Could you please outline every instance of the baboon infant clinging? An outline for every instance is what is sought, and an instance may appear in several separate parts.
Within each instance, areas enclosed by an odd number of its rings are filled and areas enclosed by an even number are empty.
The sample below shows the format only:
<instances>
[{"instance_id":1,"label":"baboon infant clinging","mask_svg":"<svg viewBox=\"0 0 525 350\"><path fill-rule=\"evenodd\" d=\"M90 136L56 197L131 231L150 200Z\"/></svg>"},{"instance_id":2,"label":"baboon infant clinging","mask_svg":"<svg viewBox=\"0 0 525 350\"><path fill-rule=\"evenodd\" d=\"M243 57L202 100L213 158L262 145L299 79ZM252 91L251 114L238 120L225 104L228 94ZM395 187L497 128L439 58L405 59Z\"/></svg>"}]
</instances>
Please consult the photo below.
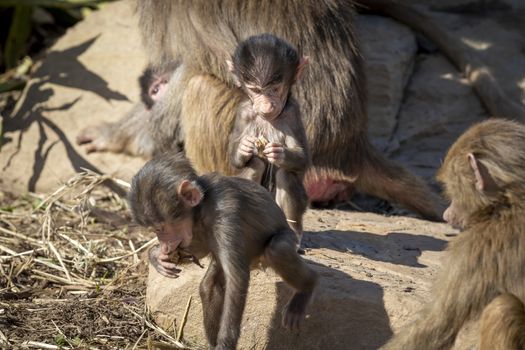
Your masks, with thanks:
<instances>
[{"instance_id":1,"label":"baboon infant clinging","mask_svg":"<svg viewBox=\"0 0 525 350\"><path fill-rule=\"evenodd\" d=\"M317 275L296 252L296 239L281 210L267 191L253 182L242 178L221 176L215 173L201 176L197 176L190 164L181 154L175 155L166 154L149 161L133 178L129 199L134 219L138 224L155 229L161 247L150 250L150 260L159 273L171 277L176 277L179 271L173 261L177 254L192 255L196 260L210 254L210 264L200 286L200 294L203 306L205 332L211 349L235 349L240 332L240 326L245 305L250 275L250 268L260 262L273 268L295 291L283 315L283 324L290 328L297 328L302 320L316 284Z\"/></svg>"},{"instance_id":2,"label":"baboon infant clinging","mask_svg":"<svg viewBox=\"0 0 525 350\"><path fill-rule=\"evenodd\" d=\"M435 284L432 300L420 314L419 318L385 345L385 349L447 349L453 346L458 332L467 321L482 317L481 326L482 330L480 343L483 350L494 349L525 349L525 312L523 302L525 298L525 126L501 119L491 119L472 127L459 138L450 149L438 174L438 179L443 183L451 204L443 216L449 223L464 230L449 246L442 273Z\"/></svg>"},{"instance_id":3,"label":"baboon infant clinging","mask_svg":"<svg viewBox=\"0 0 525 350\"><path fill-rule=\"evenodd\" d=\"M166 64L159 68L154 68L151 66L147 66L139 78L141 102L137 103L124 117L115 123L106 123L96 126L89 126L81 130L76 138L77 144L83 144L88 153L104 151L119 152L123 152L140 155L144 157L149 157L155 152L155 140L150 131L147 124L151 121L154 114L162 110L159 105L166 92L168 83L173 73L181 65L177 60Z\"/></svg>"},{"instance_id":4,"label":"baboon infant clinging","mask_svg":"<svg viewBox=\"0 0 525 350\"><path fill-rule=\"evenodd\" d=\"M277 203L283 210L300 243L302 232L302 218L307 206L307 195L302 183L304 174L309 164L306 136L297 102L292 98L290 90L293 84L298 81L308 62L308 57L300 57L295 49L287 42L270 34L261 34L250 38L240 43L228 65L235 78L236 83L246 95L245 100L239 105L234 130L230 137L230 152L232 163L235 167L244 169L240 176L250 179L264 186L274 194Z\"/></svg>"}]
</instances>

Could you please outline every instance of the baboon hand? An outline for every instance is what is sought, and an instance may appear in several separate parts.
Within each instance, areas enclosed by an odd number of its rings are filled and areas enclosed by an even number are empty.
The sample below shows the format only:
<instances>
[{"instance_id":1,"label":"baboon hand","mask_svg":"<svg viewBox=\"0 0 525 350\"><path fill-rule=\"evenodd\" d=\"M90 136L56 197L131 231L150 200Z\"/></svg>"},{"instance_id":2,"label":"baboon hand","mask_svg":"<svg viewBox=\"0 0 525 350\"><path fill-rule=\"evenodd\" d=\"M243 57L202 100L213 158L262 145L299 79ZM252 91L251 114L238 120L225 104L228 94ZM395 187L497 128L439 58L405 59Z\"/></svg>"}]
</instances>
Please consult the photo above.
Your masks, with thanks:
<instances>
[{"instance_id":1,"label":"baboon hand","mask_svg":"<svg viewBox=\"0 0 525 350\"><path fill-rule=\"evenodd\" d=\"M255 144L256 138L252 136L246 136L244 137L243 137L239 145L238 151L241 156L247 160L250 159L253 155L257 154L257 152Z\"/></svg>"},{"instance_id":2,"label":"baboon hand","mask_svg":"<svg viewBox=\"0 0 525 350\"><path fill-rule=\"evenodd\" d=\"M279 143L268 143L265 147L265 148L263 152L264 154L267 158L269 162L274 164L277 165L281 165L283 162L285 158L284 147Z\"/></svg>"},{"instance_id":3,"label":"baboon hand","mask_svg":"<svg viewBox=\"0 0 525 350\"><path fill-rule=\"evenodd\" d=\"M171 260L171 257L167 254L162 253L158 244L150 249L149 258L150 262L157 271L157 272L166 277L175 278L179 277L179 273L181 272Z\"/></svg>"},{"instance_id":4,"label":"baboon hand","mask_svg":"<svg viewBox=\"0 0 525 350\"><path fill-rule=\"evenodd\" d=\"M87 153L97 152L104 151L108 150L108 142L107 138L103 132L105 126L99 125L101 126L89 126L81 130L78 134L76 138L76 143L79 145L85 145L85 149Z\"/></svg>"}]
</instances>

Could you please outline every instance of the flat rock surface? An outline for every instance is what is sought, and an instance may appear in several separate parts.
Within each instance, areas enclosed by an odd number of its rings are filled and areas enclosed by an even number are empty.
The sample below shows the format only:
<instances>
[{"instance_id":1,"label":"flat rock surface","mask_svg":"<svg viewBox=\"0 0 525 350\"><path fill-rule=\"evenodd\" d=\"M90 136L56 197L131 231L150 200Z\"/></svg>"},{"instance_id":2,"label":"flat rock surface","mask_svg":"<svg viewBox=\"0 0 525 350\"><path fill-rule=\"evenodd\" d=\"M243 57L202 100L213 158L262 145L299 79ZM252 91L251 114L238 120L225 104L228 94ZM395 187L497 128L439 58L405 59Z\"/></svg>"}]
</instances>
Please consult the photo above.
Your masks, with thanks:
<instances>
[{"instance_id":1,"label":"flat rock surface","mask_svg":"<svg viewBox=\"0 0 525 350\"><path fill-rule=\"evenodd\" d=\"M280 311L291 292L272 271L254 271L242 331L241 348L376 349L413 316L422 304L432 298L430 287L439 268L444 248L452 231L448 226L400 216L387 216L336 210L311 210L306 213L305 258L321 277L320 286L302 332L289 335L280 326ZM89 168L128 180L143 163L142 159L108 153L88 154L74 142L77 132L85 126L118 120L139 98L136 80L146 62L139 38L136 20L129 2L115 2L94 13L67 32L49 51L46 58L38 65L20 103L11 116L4 116L4 144L0 153L0 189L21 194L31 191L49 192L83 168ZM388 155L431 181L451 142L472 123L487 117L476 96L455 68L438 52L414 52L409 43L405 66L412 73L406 82L405 75L393 72L388 86L382 86L393 95L395 88L404 90L393 99L379 99L377 103L393 103L388 106L377 106L377 110L389 113L384 130L378 133ZM488 18L439 12L431 13L449 30L462 39L468 49L483 58L506 93L516 101L525 102L525 34L522 8L512 13L495 12ZM148 300L157 321L165 326L180 321L189 295L194 296L184 340L203 345L202 320L197 285L204 271L192 265L180 279L167 281L152 271L148 291ZM408 29L383 19L373 19L383 23L384 28L400 27L401 42L408 44L413 36ZM375 50L382 50L381 38L390 36L377 32ZM380 57L381 52L371 51L368 57ZM380 70L371 69L368 74L381 74ZM387 53L395 60L395 49ZM384 62L394 68L397 62ZM359 21L368 21L364 15Z\"/></svg>"},{"instance_id":2,"label":"flat rock surface","mask_svg":"<svg viewBox=\"0 0 525 350\"><path fill-rule=\"evenodd\" d=\"M253 271L243 323L239 349L377 349L403 324L407 322L427 299L431 298L430 285L440 267L440 257L447 242L455 232L446 224L432 223L407 217L389 217L368 213L354 213L337 210L309 210L305 217L306 232L302 242L306 250L305 260L320 276L319 285L305 321L300 332L287 332L281 325L281 312L291 294L291 289L270 269ZM193 265L183 265L180 278L174 279L160 276L151 266L146 301L155 320L168 329L173 323L179 326L186 307L187 300L191 295L192 299L187 323L184 329L185 340L198 348L206 346L202 325L202 306L199 298L198 287L205 270Z\"/></svg>"}]
</instances>

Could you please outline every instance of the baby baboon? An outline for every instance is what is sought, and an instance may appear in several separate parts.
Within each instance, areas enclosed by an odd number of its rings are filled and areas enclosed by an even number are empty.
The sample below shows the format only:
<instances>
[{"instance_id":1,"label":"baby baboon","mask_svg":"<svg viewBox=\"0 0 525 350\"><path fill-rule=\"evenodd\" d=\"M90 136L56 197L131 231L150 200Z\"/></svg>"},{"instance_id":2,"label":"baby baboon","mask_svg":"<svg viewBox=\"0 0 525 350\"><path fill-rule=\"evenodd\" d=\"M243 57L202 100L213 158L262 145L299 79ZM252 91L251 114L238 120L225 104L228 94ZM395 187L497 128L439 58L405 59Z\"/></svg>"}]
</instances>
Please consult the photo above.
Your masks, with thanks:
<instances>
[{"instance_id":1,"label":"baby baboon","mask_svg":"<svg viewBox=\"0 0 525 350\"><path fill-rule=\"evenodd\" d=\"M435 283L432 301L424 308L417 320L395 336L384 348L389 349L447 349L453 346L456 336L466 321L480 318L484 309L489 308L484 317L483 332L492 336L482 338L485 349L500 349L499 344L520 344L523 340L523 302L525 293L525 127L518 123L500 119L490 119L472 127L461 136L450 149L438 174L438 179L445 185L445 191L452 203L443 216L450 223L465 230L449 245L442 274ZM488 304L502 294L512 294L512 304L506 301L509 297L501 297L496 305L506 303L504 308ZM495 315L496 307L501 314L499 320L517 320L502 328Z\"/></svg>"},{"instance_id":2,"label":"baby baboon","mask_svg":"<svg viewBox=\"0 0 525 350\"><path fill-rule=\"evenodd\" d=\"M88 153L105 151L114 152L124 152L139 155L145 157L149 157L155 152L155 140L152 133L148 127L148 123L153 119L153 115L163 110L157 106L161 101L166 92L168 82L176 69L180 66L180 62L174 61L165 65L160 68L146 67L139 79L139 83L141 90L141 102L137 103L124 117L115 123L105 123L95 126L89 126L81 130L77 136L77 144L83 144Z\"/></svg>"},{"instance_id":3,"label":"baby baboon","mask_svg":"<svg viewBox=\"0 0 525 350\"><path fill-rule=\"evenodd\" d=\"M179 271L173 260L190 255L197 260L207 255L211 255L211 262L200 286L200 293L203 306L205 331L211 349L235 349L240 332L240 327L247 295L251 266L257 265L259 261L273 268L295 291L283 315L283 324L290 329L298 328L302 320L316 284L317 275L296 252L296 238L286 221L284 214L267 191L252 181L236 177L224 177L215 173L201 176L197 176L189 162L180 154L172 155L165 154L149 161L133 178L129 199L134 219L140 225L154 228L161 246L150 251L150 260L159 273L169 277L176 277Z\"/></svg>"},{"instance_id":4,"label":"baby baboon","mask_svg":"<svg viewBox=\"0 0 525 350\"><path fill-rule=\"evenodd\" d=\"M306 136L298 106L291 94L291 86L299 80L308 61L308 57L301 58L294 47L285 41L270 34L261 34L247 39L240 44L228 64L237 84L246 95L244 100L238 107L234 130L230 136L230 155L233 166L244 170L240 175L261 184L274 193L277 203L283 210L300 243L302 235L302 218L307 206L307 196L303 184L303 176L309 164Z\"/></svg>"}]
</instances>

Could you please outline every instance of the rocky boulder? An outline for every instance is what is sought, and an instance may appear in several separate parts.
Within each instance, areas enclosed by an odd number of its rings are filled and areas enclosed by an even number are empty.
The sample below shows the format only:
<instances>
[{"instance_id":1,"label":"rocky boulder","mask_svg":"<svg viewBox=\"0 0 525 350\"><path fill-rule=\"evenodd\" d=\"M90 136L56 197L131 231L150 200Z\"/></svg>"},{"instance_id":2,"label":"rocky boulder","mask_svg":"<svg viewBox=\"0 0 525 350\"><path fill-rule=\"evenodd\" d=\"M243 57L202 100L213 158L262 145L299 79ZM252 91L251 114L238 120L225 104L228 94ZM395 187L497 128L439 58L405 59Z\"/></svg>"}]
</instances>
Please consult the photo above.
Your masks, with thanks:
<instances>
[{"instance_id":1,"label":"rocky boulder","mask_svg":"<svg viewBox=\"0 0 525 350\"><path fill-rule=\"evenodd\" d=\"M250 287L242 325L242 332L239 349L376 349L387 341L394 331L413 317L416 311L429 296L429 287L440 265L439 258L452 230L447 225L400 217L386 217L373 214L355 213L334 210L324 211L310 210L306 216L306 233L303 240L307 252L304 257L310 266L318 272L320 277L314 300L309 308L308 316L300 331L288 332L281 325L281 314L284 306L291 296L291 289L271 269L252 271ZM179 327L185 310L188 298L193 297L184 332L184 341L193 346L202 347L206 345L202 322L202 307L199 297L198 287L205 270L195 265L183 265L181 276L176 279L163 277L150 267L146 302L155 321L165 328Z\"/></svg>"},{"instance_id":2,"label":"rocky boulder","mask_svg":"<svg viewBox=\"0 0 525 350\"><path fill-rule=\"evenodd\" d=\"M391 19L385 17L368 15L357 16L357 26L364 60L367 79L368 102L367 106L369 126L369 134L376 145L381 148L385 146L397 123L397 116L403 99L405 86L412 72L417 49L415 36L411 30L403 25Z\"/></svg>"}]
</instances>

